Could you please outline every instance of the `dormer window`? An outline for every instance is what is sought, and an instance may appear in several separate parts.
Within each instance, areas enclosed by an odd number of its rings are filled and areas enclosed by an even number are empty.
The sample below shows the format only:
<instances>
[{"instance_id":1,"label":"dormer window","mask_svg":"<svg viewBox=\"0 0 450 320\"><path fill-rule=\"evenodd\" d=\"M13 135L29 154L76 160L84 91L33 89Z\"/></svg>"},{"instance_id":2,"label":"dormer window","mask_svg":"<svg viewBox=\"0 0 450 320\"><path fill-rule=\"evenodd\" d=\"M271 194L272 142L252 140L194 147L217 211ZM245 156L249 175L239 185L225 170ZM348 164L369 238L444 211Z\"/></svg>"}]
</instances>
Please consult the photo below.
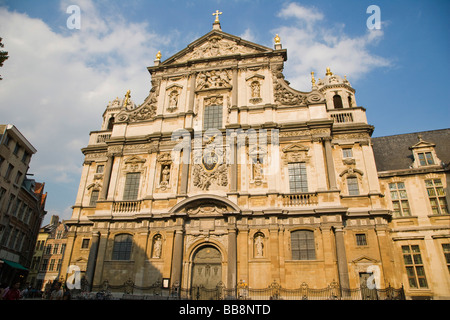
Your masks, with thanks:
<instances>
[{"instance_id":1,"label":"dormer window","mask_svg":"<svg viewBox=\"0 0 450 320\"><path fill-rule=\"evenodd\" d=\"M440 160L437 156L435 149L435 144L427 141L423 140L421 134L418 135L419 142L409 148L413 151L412 152L414 157L414 162L412 165L413 168L417 168L427 166L438 165L442 164Z\"/></svg>"},{"instance_id":2,"label":"dormer window","mask_svg":"<svg viewBox=\"0 0 450 320\"><path fill-rule=\"evenodd\" d=\"M421 166L431 165L435 165L432 154L431 152L420 152L422 153L418 153L418 155L419 161Z\"/></svg>"}]
</instances>

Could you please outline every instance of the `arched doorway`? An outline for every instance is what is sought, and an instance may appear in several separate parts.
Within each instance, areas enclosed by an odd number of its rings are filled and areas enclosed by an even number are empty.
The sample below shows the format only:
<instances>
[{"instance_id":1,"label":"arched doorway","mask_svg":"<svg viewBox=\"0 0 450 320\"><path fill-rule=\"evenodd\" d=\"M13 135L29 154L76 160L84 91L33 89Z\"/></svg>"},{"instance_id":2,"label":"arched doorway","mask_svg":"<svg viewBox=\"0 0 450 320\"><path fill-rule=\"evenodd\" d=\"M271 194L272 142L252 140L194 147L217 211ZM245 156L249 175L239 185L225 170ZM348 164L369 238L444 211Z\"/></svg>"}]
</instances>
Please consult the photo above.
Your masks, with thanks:
<instances>
[{"instance_id":1,"label":"arched doorway","mask_svg":"<svg viewBox=\"0 0 450 320\"><path fill-rule=\"evenodd\" d=\"M215 289L218 283L222 281L222 256L219 250L213 246L207 245L203 246L196 251L193 257L193 261L191 279L191 287L202 287L206 289Z\"/></svg>"}]
</instances>

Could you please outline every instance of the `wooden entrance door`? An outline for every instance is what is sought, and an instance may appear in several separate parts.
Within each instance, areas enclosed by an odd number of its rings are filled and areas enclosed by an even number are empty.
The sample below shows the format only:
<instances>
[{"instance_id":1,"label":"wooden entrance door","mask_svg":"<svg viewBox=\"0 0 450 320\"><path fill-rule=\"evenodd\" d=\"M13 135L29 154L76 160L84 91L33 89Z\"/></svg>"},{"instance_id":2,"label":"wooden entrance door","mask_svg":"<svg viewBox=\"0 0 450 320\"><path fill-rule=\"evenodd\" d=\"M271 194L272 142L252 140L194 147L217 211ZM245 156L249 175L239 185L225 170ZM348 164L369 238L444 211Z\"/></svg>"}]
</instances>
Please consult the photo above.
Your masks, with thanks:
<instances>
[{"instance_id":1,"label":"wooden entrance door","mask_svg":"<svg viewBox=\"0 0 450 320\"><path fill-rule=\"evenodd\" d=\"M192 287L202 287L206 289L215 289L217 285L222 279L222 273L221 254L218 249L212 246L204 246L197 251L193 259L192 276Z\"/></svg>"}]
</instances>

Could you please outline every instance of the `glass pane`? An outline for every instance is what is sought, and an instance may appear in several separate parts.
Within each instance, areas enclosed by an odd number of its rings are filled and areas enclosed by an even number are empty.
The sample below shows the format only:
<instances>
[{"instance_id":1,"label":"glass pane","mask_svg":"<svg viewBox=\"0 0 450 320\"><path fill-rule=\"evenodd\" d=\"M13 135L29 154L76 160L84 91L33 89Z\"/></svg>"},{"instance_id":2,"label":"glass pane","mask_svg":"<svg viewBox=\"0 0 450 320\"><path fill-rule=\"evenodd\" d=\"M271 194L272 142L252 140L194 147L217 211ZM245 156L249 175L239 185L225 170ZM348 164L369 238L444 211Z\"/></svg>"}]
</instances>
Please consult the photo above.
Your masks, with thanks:
<instances>
[{"instance_id":1,"label":"glass pane","mask_svg":"<svg viewBox=\"0 0 450 320\"><path fill-rule=\"evenodd\" d=\"M406 269L408 277L415 277L414 268L415 267L406 267Z\"/></svg>"},{"instance_id":2,"label":"glass pane","mask_svg":"<svg viewBox=\"0 0 450 320\"><path fill-rule=\"evenodd\" d=\"M410 247L408 246L402 246L402 252L405 253L409 253L410 251Z\"/></svg>"},{"instance_id":3,"label":"glass pane","mask_svg":"<svg viewBox=\"0 0 450 320\"><path fill-rule=\"evenodd\" d=\"M395 183L391 183L390 182L389 187L391 190L395 190L396 188L396 184Z\"/></svg>"},{"instance_id":4,"label":"glass pane","mask_svg":"<svg viewBox=\"0 0 450 320\"><path fill-rule=\"evenodd\" d=\"M431 152L427 152L426 155L427 162L429 165L434 164L433 158Z\"/></svg>"},{"instance_id":5,"label":"glass pane","mask_svg":"<svg viewBox=\"0 0 450 320\"><path fill-rule=\"evenodd\" d=\"M405 265L410 265L414 263L412 263L412 259L411 255L404 255L403 258L404 256L404 261Z\"/></svg>"},{"instance_id":6,"label":"glass pane","mask_svg":"<svg viewBox=\"0 0 450 320\"><path fill-rule=\"evenodd\" d=\"M413 245L411 246L412 252L416 253L420 253L420 249L418 245Z\"/></svg>"},{"instance_id":7,"label":"glass pane","mask_svg":"<svg viewBox=\"0 0 450 320\"><path fill-rule=\"evenodd\" d=\"M421 288L427 288L427 283L425 278L419 278L418 281L419 279L419 284Z\"/></svg>"},{"instance_id":8,"label":"glass pane","mask_svg":"<svg viewBox=\"0 0 450 320\"><path fill-rule=\"evenodd\" d=\"M407 198L407 194L405 190L401 190L399 191L400 193L400 198L405 199Z\"/></svg>"},{"instance_id":9,"label":"glass pane","mask_svg":"<svg viewBox=\"0 0 450 320\"><path fill-rule=\"evenodd\" d=\"M405 186L403 182L400 182L396 185L398 185L398 189L405 189Z\"/></svg>"},{"instance_id":10,"label":"glass pane","mask_svg":"<svg viewBox=\"0 0 450 320\"><path fill-rule=\"evenodd\" d=\"M398 199L398 192L396 191L391 191L391 198L394 200Z\"/></svg>"},{"instance_id":11,"label":"glass pane","mask_svg":"<svg viewBox=\"0 0 450 320\"><path fill-rule=\"evenodd\" d=\"M433 186L433 184L432 180L426 180L425 183L427 187L429 186Z\"/></svg>"},{"instance_id":12,"label":"glass pane","mask_svg":"<svg viewBox=\"0 0 450 320\"><path fill-rule=\"evenodd\" d=\"M436 187L436 192L438 196L445 196L445 193L443 187Z\"/></svg>"},{"instance_id":13,"label":"glass pane","mask_svg":"<svg viewBox=\"0 0 450 320\"><path fill-rule=\"evenodd\" d=\"M414 257L414 263L417 264L423 264L421 257L421 255L420 254L416 254L412 256Z\"/></svg>"},{"instance_id":14,"label":"glass pane","mask_svg":"<svg viewBox=\"0 0 450 320\"><path fill-rule=\"evenodd\" d=\"M437 187L438 186L442 185L441 179L434 179L434 183Z\"/></svg>"},{"instance_id":15,"label":"glass pane","mask_svg":"<svg viewBox=\"0 0 450 320\"><path fill-rule=\"evenodd\" d=\"M428 197L429 196L435 196L435 192L434 188L427 188Z\"/></svg>"},{"instance_id":16,"label":"glass pane","mask_svg":"<svg viewBox=\"0 0 450 320\"><path fill-rule=\"evenodd\" d=\"M415 278L409 278L409 284L411 288L417 288L417 284Z\"/></svg>"}]
</instances>

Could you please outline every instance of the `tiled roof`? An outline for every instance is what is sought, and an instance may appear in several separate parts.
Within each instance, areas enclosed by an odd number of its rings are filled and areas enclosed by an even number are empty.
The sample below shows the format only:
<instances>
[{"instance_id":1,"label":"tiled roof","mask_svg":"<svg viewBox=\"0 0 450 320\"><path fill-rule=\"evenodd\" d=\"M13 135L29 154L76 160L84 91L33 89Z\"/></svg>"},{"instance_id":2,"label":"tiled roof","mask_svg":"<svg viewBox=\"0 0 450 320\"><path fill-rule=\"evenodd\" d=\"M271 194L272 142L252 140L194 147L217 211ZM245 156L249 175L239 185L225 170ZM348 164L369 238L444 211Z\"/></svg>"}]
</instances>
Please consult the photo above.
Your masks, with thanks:
<instances>
[{"instance_id":1,"label":"tiled roof","mask_svg":"<svg viewBox=\"0 0 450 320\"><path fill-rule=\"evenodd\" d=\"M418 137L420 134L424 141L435 144L435 150L438 158L446 164L444 165L448 165L450 161L450 129L443 129L439 130L435 130L389 136L372 138L373 148L377 168L378 172L392 170L407 169L412 165L414 160L412 151L410 147L418 143L419 139Z\"/></svg>"}]
</instances>

